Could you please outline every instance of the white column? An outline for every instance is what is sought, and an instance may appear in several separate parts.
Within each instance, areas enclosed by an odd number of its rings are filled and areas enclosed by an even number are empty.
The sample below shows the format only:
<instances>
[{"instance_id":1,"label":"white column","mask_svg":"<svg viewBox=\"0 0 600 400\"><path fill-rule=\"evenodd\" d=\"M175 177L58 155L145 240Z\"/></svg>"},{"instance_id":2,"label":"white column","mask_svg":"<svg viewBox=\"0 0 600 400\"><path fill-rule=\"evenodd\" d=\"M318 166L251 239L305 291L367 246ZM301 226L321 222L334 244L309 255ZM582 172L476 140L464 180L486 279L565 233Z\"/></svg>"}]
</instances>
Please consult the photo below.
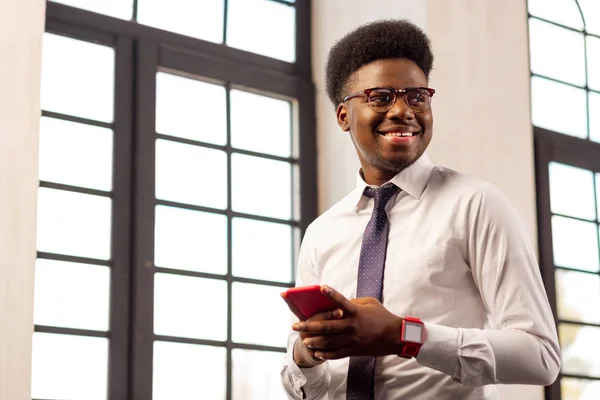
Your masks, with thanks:
<instances>
[{"instance_id":1,"label":"white column","mask_svg":"<svg viewBox=\"0 0 600 400\"><path fill-rule=\"evenodd\" d=\"M536 228L533 132L530 113L529 61L526 0L499 1L441 0L429 0L427 31L432 40L435 59L430 81L437 91L433 101L434 123L434 135L429 152L434 162L488 180L497 185L508 195L524 220L532 240L536 243Z\"/></svg>"},{"instance_id":2,"label":"white column","mask_svg":"<svg viewBox=\"0 0 600 400\"><path fill-rule=\"evenodd\" d=\"M45 15L45 0L0 0L0 399L13 400L30 400L31 346L33 326L33 304L34 268L36 253L36 212L38 177L38 138L40 107L41 46Z\"/></svg>"}]
</instances>

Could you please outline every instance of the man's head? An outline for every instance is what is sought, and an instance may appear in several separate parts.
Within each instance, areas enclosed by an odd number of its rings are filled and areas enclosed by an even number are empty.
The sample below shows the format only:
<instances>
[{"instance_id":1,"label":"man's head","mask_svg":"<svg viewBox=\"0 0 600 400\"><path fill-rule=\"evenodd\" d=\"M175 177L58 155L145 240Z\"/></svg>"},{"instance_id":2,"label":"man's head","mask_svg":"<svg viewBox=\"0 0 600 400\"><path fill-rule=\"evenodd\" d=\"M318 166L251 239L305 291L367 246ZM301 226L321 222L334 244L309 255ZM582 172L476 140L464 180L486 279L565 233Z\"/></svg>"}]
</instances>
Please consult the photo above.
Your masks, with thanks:
<instances>
[{"instance_id":1,"label":"man's head","mask_svg":"<svg viewBox=\"0 0 600 400\"><path fill-rule=\"evenodd\" d=\"M345 131L349 131L362 166L363 175L367 183L381 184L422 156L431 139L433 120L429 103L432 92L424 90L398 91L398 89L426 88L433 61L429 38L417 27L406 20L390 20L375 22L362 26L348 34L335 44L329 54L326 70L327 95L337 108L338 125ZM367 90L375 88L396 89L397 91L371 91Z\"/></svg>"}]
</instances>

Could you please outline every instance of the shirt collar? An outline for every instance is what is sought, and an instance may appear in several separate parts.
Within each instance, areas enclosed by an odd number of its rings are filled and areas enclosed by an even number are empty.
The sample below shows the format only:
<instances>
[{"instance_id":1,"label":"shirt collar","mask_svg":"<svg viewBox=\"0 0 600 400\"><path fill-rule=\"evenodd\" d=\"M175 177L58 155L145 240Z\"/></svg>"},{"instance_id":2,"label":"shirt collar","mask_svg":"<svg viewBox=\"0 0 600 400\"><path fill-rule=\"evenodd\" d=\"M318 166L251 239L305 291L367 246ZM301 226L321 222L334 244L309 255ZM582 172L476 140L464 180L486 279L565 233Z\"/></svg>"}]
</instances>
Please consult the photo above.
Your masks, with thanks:
<instances>
[{"instance_id":1,"label":"shirt collar","mask_svg":"<svg viewBox=\"0 0 600 400\"><path fill-rule=\"evenodd\" d=\"M424 191L434 166L425 152L422 156L411 165L398 173L389 181L397 186L403 191L415 199L419 199ZM354 213L360 211L366 204L368 200L363 194L365 187L375 185L368 185L364 180L359 169L357 173L357 185L352 197L352 205Z\"/></svg>"}]
</instances>

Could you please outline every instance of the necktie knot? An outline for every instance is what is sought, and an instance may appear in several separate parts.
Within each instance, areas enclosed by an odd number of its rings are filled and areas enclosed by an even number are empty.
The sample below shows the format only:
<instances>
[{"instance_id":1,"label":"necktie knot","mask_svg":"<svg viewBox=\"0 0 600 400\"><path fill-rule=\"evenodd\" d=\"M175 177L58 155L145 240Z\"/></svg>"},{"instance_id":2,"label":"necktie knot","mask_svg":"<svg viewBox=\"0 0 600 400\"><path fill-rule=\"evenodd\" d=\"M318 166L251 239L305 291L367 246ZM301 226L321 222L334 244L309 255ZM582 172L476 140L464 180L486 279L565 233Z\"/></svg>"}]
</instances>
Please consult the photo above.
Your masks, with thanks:
<instances>
[{"instance_id":1,"label":"necktie knot","mask_svg":"<svg viewBox=\"0 0 600 400\"><path fill-rule=\"evenodd\" d=\"M377 188L369 187L367 186L363 192L365 196L369 197L374 199L374 211L383 211L387 203L390 199L399 189L395 184L391 184Z\"/></svg>"}]
</instances>

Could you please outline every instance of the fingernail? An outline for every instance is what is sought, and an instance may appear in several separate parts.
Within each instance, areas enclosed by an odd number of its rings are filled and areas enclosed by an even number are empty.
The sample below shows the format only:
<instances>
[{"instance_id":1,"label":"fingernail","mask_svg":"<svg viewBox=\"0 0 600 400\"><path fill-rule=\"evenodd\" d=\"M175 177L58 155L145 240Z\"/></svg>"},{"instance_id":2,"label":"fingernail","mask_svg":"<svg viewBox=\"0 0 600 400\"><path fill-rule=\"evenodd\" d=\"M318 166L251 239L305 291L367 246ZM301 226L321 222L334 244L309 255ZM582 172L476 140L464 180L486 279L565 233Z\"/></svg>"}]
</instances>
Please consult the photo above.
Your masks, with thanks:
<instances>
[{"instance_id":1,"label":"fingernail","mask_svg":"<svg viewBox=\"0 0 600 400\"><path fill-rule=\"evenodd\" d=\"M310 347L310 341L307 339L306 338L303 342L304 346L309 347L310 349L311 345Z\"/></svg>"},{"instance_id":2,"label":"fingernail","mask_svg":"<svg viewBox=\"0 0 600 400\"><path fill-rule=\"evenodd\" d=\"M315 352L315 354L314 354L316 358L323 360L325 360L322 355L323 354L319 352Z\"/></svg>"},{"instance_id":3,"label":"fingernail","mask_svg":"<svg viewBox=\"0 0 600 400\"><path fill-rule=\"evenodd\" d=\"M342 310L338 309L333 312L333 316L337 318L341 317L343 315Z\"/></svg>"},{"instance_id":4,"label":"fingernail","mask_svg":"<svg viewBox=\"0 0 600 400\"><path fill-rule=\"evenodd\" d=\"M323 285L323 292L327 294L330 294L331 292L331 287L330 289L327 285Z\"/></svg>"},{"instance_id":5,"label":"fingernail","mask_svg":"<svg viewBox=\"0 0 600 400\"><path fill-rule=\"evenodd\" d=\"M292 325L292 329L294 330L298 330L300 328L300 324L299 323L295 323Z\"/></svg>"}]
</instances>

